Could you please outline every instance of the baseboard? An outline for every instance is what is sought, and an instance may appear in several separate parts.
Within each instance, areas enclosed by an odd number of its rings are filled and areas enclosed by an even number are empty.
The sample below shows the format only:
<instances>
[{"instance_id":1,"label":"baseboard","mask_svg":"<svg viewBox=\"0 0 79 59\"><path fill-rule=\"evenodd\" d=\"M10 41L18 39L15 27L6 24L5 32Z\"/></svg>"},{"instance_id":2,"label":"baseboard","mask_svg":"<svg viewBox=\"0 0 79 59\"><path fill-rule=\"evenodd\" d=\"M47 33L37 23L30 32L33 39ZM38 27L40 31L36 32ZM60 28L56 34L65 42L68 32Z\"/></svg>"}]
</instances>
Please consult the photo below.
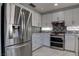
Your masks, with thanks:
<instances>
[{"instance_id":1,"label":"baseboard","mask_svg":"<svg viewBox=\"0 0 79 59\"><path fill-rule=\"evenodd\" d=\"M65 48L65 51L76 53L75 51L67 50Z\"/></svg>"},{"instance_id":2,"label":"baseboard","mask_svg":"<svg viewBox=\"0 0 79 59\"><path fill-rule=\"evenodd\" d=\"M53 49L64 51L64 49L60 49L51 47L49 46L43 45L43 47L47 47Z\"/></svg>"},{"instance_id":3,"label":"baseboard","mask_svg":"<svg viewBox=\"0 0 79 59\"><path fill-rule=\"evenodd\" d=\"M32 51L33 52L43 47L44 46L41 46Z\"/></svg>"},{"instance_id":4,"label":"baseboard","mask_svg":"<svg viewBox=\"0 0 79 59\"><path fill-rule=\"evenodd\" d=\"M53 48L49 46L43 45L43 47L47 47L53 49L64 51L72 52L75 53L75 51L68 50L64 49L59 49Z\"/></svg>"},{"instance_id":5,"label":"baseboard","mask_svg":"<svg viewBox=\"0 0 79 59\"><path fill-rule=\"evenodd\" d=\"M75 53L75 51L68 50L64 49L58 49L50 47L50 46L43 45L32 51L33 52L34 52L39 49L43 47L47 47L53 49L59 50L62 51L66 51Z\"/></svg>"}]
</instances>

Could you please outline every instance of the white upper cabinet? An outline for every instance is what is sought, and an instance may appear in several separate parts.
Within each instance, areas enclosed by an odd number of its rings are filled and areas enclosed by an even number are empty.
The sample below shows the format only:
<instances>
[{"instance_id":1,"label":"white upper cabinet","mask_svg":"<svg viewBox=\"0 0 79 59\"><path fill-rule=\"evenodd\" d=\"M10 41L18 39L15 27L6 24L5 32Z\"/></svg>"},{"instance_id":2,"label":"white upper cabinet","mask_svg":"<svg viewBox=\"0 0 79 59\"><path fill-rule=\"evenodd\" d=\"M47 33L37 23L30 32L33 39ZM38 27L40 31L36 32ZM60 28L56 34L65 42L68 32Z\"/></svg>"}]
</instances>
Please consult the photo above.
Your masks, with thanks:
<instances>
[{"instance_id":1,"label":"white upper cabinet","mask_svg":"<svg viewBox=\"0 0 79 59\"><path fill-rule=\"evenodd\" d=\"M41 27L41 15L38 13L33 11L32 14L32 26Z\"/></svg>"},{"instance_id":2,"label":"white upper cabinet","mask_svg":"<svg viewBox=\"0 0 79 59\"><path fill-rule=\"evenodd\" d=\"M47 27L47 15L45 14L46 15L42 15L42 21L41 19L42 27Z\"/></svg>"},{"instance_id":3,"label":"white upper cabinet","mask_svg":"<svg viewBox=\"0 0 79 59\"><path fill-rule=\"evenodd\" d=\"M53 13L53 21L57 21L64 20L64 11L60 11L60 12Z\"/></svg>"},{"instance_id":4,"label":"white upper cabinet","mask_svg":"<svg viewBox=\"0 0 79 59\"><path fill-rule=\"evenodd\" d=\"M73 8L73 19L74 21L73 22L75 26L78 25L79 25L79 8L75 8L74 10Z\"/></svg>"},{"instance_id":5,"label":"white upper cabinet","mask_svg":"<svg viewBox=\"0 0 79 59\"><path fill-rule=\"evenodd\" d=\"M52 27L52 23L51 25L53 17L52 13L48 14L47 14L46 18L47 16L46 20L47 19L46 23L47 21L47 26L50 27Z\"/></svg>"},{"instance_id":6,"label":"white upper cabinet","mask_svg":"<svg viewBox=\"0 0 79 59\"><path fill-rule=\"evenodd\" d=\"M52 24L50 24L54 21L57 21L64 20L64 11L60 11L62 12L50 13L42 15L42 27L52 27Z\"/></svg>"},{"instance_id":7,"label":"white upper cabinet","mask_svg":"<svg viewBox=\"0 0 79 59\"><path fill-rule=\"evenodd\" d=\"M75 9L66 10L65 13L65 25L68 26L75 26L79 25L79 8L75 8Z\"/></svg>"},{"instance_id":8,"label":"white upper cabinet","mask_svg":"<svg viewBox=\"0 0 79 59\"><path fill-rule=\"evenodd\" d=\"M38 14L38 27L41 27L41 14Z\"/></svg>"},{"instance_id":9,"label":"white upper cabinet","mask_svg":"<svg viewBox=\"0 0 79 59\"><path fill-rule=\"evenodd\" d=\"M42 27L52 27L52 24L51 24L53 20L53 14L51 13L47 14L42 15Z\"/></svg>"},{"instance_id":10,"label":"white upper cabinet","mask_svg":"<svg viewBox=\"0 0 79 59\"><path fill-rule=\"evenodd\" d=\"M35 19L34 15L34 12L32 12L32 26L36 25L35 24L34 17Z\"/></svg>"},{"instance_id":11,"label":"white upper cabinet","mask_svg":"<svg viewBox=\"0 0 79 59\"><path fill-rule=\"evenodd\" d=\"M60 11L59 13L58 11L58 17L59 17L58 21L63 20L64 20L64 11Z\"/></svg>"},{"instance_id":12,"label":"white upper cabinet","mask_svg":"<svg viewBox=\"0 0 79 59\"><path fill-rule=\"evenodd\" d=\"M79 24L79 8L74 8L76 9L71 9L63 11L62 11L51 13L46 14L42 15L42 27L51 27L52 25L50 24L54 21L59 21L64 20L65 21L65 25L68 26L78 26Z\"/></svg>"},{"instance_id":13,"label":"white upper cabinet","mask_svg":"<svg viewBox=\"0 0 79 59\"><path fill-rule=\"evenodd\" d=\"M53 21L57 21L58 19L57 13L53 13Z\"/></svg>"},{"instance_id":14,"label":"white upper cabinet","mask_svg":"<svg viewBox=\"0 0 79 59\"><path fill-rule=\"evenodd\" d=\"M72 17L73 13L72 14L73 10L72 9L70 10L66 10L64 14L65 18L65 25L68 26L72 26L73 22L73 15Z\"/></svg>"}]
</instances>

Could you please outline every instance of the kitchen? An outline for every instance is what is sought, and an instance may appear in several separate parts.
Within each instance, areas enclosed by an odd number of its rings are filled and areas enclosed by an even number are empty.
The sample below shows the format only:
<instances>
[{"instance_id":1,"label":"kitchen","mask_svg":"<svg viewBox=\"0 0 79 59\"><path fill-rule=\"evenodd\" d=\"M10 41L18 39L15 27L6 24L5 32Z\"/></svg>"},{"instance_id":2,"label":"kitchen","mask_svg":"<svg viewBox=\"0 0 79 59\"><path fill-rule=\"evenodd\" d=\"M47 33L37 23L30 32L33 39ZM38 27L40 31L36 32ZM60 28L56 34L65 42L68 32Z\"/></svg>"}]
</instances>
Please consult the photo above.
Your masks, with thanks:
<instances>
[{"instance_id":1,"label":"kitchen","mask_svg":"<svg viewBox=\"0 0 79 59\"><path fill-rule=\"evenodd\" d=\"M7 35L4 35L7 37L5 38L7 42L6 43L7 44L9 44L5 46L6 48L5 47L5 52L7 56L12 55L10 56L15 55L15 56L17 55L21 55L21 56L25 55L42 56L73 56L77 55L78 57L79 53L78 48L79 30L79 4L77 3L50 3L28 3L12 4L14 3L10 4L9 3L5 5L7 6L6 8L7 12L5 13L7 13L7 17L6 17L8 21L7 25L4 26L8 28L7 30ZM20 28L20 25L18 22L19 25L17 25L17 22L20 20L16 21L18 20L12 21L18 17L15 16L18 11L16 10L15 9L16 13L14 14L14 7L17 6L21 7L20 13L22 9L22 11L21 15L25 15L29 13L29 16L27 16L29 20L30 21L26 21L22 23L28 22L26 23L30 25L27 26L28 30L26 32L31 34L23 34L26 35L30 35L26 37L28 40L26 41L28 44L28 45L24 42L25 40L21 42L21 43L25 44L23 45L16 46L17 48L19 47L22 49L25 45L27 45L25 49L26 53L22 55L23 54L19 54L19 52L23 53L24 51L20 52L22 51L20 50L17 54L12 51L19 50L12 46L11 48L10 45L13 44L12 40L10 40L9 43L7 43L8 41L6 38L8 38L8 29L10 30L11 31L13 29L14 32L12 32L16 35L18 30L16 30ZM30 33L29 28L31 26L32 33ZM31 11L26 13L25 14L25 10L23 9L29 10L27 11ZM11 32L10 34L11 37L8 39L12 39ZM8 25L10 24L11 26L9 27ZM22 38L22 40L25 39L25 38ZM11 21L8 20L12 19L11 20ZM15 42L15 43L19 44L16 42ZM12 36L15 37L17 36ZM32 13L32 17L31 15ZM13 23L14 21L14 25ZM11 29L9 29L10 27ZM22 46L23 46L22 48L21 47ZM27 53L28 51L28 55ZM14 15L14 18L13 17ZM30 23L31 22L33 23ZM2 41L2 38L1 39ZM10 52L12 53L9 53Z\"/></svg>"}]
</instances>

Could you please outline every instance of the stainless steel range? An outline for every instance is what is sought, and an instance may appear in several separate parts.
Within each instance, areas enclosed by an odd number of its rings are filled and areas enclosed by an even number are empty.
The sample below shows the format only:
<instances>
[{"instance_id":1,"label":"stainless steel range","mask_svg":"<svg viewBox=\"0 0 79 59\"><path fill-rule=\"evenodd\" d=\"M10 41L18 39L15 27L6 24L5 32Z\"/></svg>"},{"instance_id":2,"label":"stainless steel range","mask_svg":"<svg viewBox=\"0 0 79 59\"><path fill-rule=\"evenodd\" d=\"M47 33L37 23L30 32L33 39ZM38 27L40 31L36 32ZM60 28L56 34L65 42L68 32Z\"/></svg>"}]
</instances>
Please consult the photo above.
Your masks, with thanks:
<instances>
[{"instance_id":1,"label":"stainless steel range","mask_svg":"<svg viewBox=\"0 0 79 59\"><path fill-rule=\"evenodd\" d=\"M65 35L66 27L64 21L60 22L56 21L58 22L52 22L52 26L53 28L52 32L50 36L50 47L60 49L64 49L65 43Z\"/></svg>"},{"instance_id":2,"label":"stainless steel range","mask_svg":"<svg viewBox=\"0 0 79 59\"><path fill-rule=\"evenodd\" d=\"M50 36L50 45L52 48L63 49L64 49L64 45L65 37L63 33L61 34L56 34L56 35L52 33Z\"/></svg>"}]
</instances>

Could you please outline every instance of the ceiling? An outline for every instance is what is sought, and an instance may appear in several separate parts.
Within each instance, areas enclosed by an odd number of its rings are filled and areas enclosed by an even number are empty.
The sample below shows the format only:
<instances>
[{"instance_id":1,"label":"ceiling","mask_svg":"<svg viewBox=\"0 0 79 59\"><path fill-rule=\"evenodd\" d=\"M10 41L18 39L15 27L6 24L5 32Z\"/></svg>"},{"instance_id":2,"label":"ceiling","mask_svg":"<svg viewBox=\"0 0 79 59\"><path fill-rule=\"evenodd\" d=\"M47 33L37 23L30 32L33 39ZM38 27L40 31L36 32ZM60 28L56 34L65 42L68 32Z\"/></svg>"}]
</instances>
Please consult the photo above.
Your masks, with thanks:
<instances>
[{"instance_id":1,"label":"ceiling","mask_svg":"<svg viewBox=\"0 0 79 59\"><path fill-rule=\"evenodd\" d=\"M32 8L34 7L29 6L29 3L24 3L22 4L26 6L27 5L31 8L41 13L45 13L59 9L68 7L76 5L78 5L78 3L58 3L58 6L54 6L54 3L32 3L37 7Z\"/></svg>"}]
</instances>

